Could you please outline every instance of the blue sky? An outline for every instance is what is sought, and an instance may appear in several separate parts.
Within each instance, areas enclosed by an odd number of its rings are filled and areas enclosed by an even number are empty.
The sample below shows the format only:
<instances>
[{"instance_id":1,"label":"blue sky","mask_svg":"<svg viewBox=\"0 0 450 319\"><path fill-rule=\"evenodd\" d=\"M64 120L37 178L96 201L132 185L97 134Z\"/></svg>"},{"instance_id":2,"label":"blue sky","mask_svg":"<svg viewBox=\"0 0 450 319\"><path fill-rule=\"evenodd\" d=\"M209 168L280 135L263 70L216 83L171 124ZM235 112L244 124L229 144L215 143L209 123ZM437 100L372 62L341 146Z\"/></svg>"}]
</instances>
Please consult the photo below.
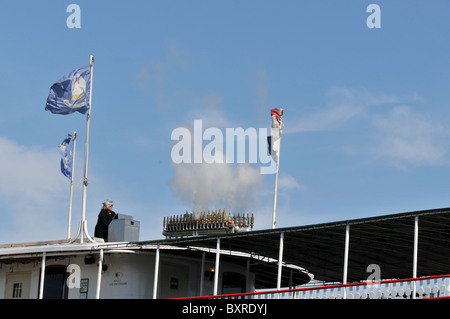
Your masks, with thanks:
<instances>
[{"instance_id":1,"label":"blue sky","mask_svg":"<svg viewBox=\"0 0 450 319\"><path fill-rule=\"evenodd\" d=\"M78 132L72 234L81 218L82 179L86 121L83 114L55 115L43 110L50 86L66 73L89 64L89 54L95 56L89 157L86 217L91 236L102 201L114 199L116 212L131 215L141 222L140 240L161 238L163 217L192 211L195 205L213 209L225 208L234 213L255 213L255 229L271 228L274 175L258 175L260 164L210 166L204 165L175 165L171 158L171 132L178 127L192 127L195 120L202 120L203 128L269 128L271 107L282 107L285 111L280 165L277 227L311 224L449 206L450 178L450 43L448 39L450 0L422 1L196 1L30 1L3 2L0 17L1 111L0 126L0 243L61 239L67 237L69 180L60 173L57 146L68 133ZM374 2L381 8L381 29L368 29L366 7ZM66 8L71 2L81 7L81 28L68 28Z\"/></svg>"}]
</instances>

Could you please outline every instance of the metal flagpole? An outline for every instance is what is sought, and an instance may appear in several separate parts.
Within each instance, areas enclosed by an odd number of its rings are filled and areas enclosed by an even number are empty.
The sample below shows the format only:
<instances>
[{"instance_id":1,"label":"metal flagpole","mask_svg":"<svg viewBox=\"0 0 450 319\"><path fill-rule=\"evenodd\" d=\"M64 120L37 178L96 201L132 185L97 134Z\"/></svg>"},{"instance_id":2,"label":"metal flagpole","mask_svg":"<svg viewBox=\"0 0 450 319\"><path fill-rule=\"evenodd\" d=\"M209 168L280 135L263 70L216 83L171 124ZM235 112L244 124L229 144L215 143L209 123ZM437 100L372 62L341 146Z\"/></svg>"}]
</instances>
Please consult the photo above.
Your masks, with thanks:
<instances>
[{"instance_id":1,"label":"metal flagpole","mask_svg":"<svg viewBox=\"0 0 450 319\"><path fill-rule=\"evenodd\" d=\"M74 132L74 139L72 167L72 173L70 185L70 192L69 207L68 226L68 237L66 238L70 239L71 237L71 228L72 212L73 192L73 185L75 166L76 144L76 140L77 134L78 133Z\"/></svg>"},{"instance_id":2,"label":"metal flagpole","mask_svg":"<svg viewBox=\"0 0 450 319\"><path fill-rule=\"evenodd\" d=\"M88 161L89 139L90 122L90 118L92 107L92 97L93 75L94 57L90 54L90 66L91 70L90 75L90 85L89 106L89 110L87 116L86 134L85 153L85 161L84 172L83 185L82 208L82 218L80 228L81 226L81 231L80 242L83 243L84 236L85 234L89 241L94 242L94 241L89 235L87 229L87 225L85 216L86 210L86 191L88 183L87 175Z\"/></svg>"},{"instance_id":3,"label":"metal flagpole","mask_svg":"<svg viewBox=\"0 0 450 319\"><path fill-rule=\"evenodd\" d=\"M85 216L86 206L86 188L88 183L87 174L88 161L89 139L90 121L90 117L92 106L92 95L93 77L93 73L94 57L90 54L90 83L89 106L89 110L87 116L86 134L85 151L85 159L84 172L83 185L82 208L82 216L76 236L69 243L74 243L79 236L80 238L80 243L84 243L84 235L91 242L96 242L89 235L87 229L87 225Z\"/></svg>"},{"instance_id":4,"label":"metal flagpole","mask_svg":"<svg viewBox=\"0 0 450 319\"><path fill-rule=\"evenodd\" d=\"M276 164L275 187L274 192L273 208L273 212L272 229L275 229L276 219L277 200L278 182L278 174L279 170L280 154L281 145L282 127L282 121L283 109L280 109L280 115L281 121L279 131L278 152L278 154ZM273 139L273 135L272 138ZM273 140L272 141L273 144Z\"/></svg>"},{"instance_id":5,"label":"metal flagpole","mask_svg":"<svg viewBox=\"0 0 450 319\"><path fill-rule=\"evenodd\" d=\"M280 135L280 138L278 146L278 154L276 166L275 185L274 193L273 208L273 214L272 229L275 229L276 219L277 200L278 179L279 165L280 155L280 151L281 137Z\"/></svg>"}]
</instances>

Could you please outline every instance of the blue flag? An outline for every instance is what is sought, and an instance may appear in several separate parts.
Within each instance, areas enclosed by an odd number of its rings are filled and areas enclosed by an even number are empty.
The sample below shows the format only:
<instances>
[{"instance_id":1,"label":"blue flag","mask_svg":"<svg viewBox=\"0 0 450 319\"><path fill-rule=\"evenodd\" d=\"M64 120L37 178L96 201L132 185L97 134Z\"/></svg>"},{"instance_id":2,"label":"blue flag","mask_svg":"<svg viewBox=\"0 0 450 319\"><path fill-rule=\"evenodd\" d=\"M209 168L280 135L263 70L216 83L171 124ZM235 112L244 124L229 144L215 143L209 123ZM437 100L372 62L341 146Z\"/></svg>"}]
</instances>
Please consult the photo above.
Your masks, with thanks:
<instances>
[{"instance_id":1,"label":"blue flag","mask_svg":"<svg viewBox=\"0 0 450 319\"><path fill-rule=\"evenodd\" d=\"M58 150L61 156L61 173L70 179L72 179L72 173L73 155L74 139L72 135L68 133L68 136L64 139L60 145L59 144Z\"/></svg>"},{"instance_id":2,"label":"blue flag","mask_svg":"<svg viewBox=\"0 0 450 319\"><path fill-rule=\"evenodd\" d=\"M89 66L83 68L77 69L65 75L58 81L51 86L45 109L55 114L70 114L77 111L83 114L88 113L90 107L89 102L90 93L91 70Z\"/></svg>"}]
</instances>

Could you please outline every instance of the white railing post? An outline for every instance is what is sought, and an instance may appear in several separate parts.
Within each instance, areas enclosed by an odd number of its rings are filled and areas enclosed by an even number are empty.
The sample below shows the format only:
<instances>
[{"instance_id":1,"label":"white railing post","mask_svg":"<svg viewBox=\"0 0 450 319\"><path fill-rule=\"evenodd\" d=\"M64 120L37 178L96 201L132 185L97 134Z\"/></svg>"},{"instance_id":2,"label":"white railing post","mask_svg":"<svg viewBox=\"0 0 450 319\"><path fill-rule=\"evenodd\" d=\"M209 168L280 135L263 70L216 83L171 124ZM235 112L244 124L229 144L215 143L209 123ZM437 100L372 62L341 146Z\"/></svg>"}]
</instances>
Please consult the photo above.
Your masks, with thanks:
<instances>
[{"instance_id":1,"label":"white railing post","mask_svg":"<svg viewBox=\"0 0 450 319\"><path fill-rule=\"evenodd\" d=\"M158 278L159 276L159 265L160 251L160 247L158 243L156 248L155 263L154 279L153 294L153 299L156 299L157 297Z\"/></svg>"},{"instance_id":2,"label":"white railing post","mask_svg":"<svg viewBox=\"0 0 450 319\"><path fill-rule=\"evenodd\" d=\"M217 238L216 249L216 259L215 264L214 283L214 293L212 294L217 295L218 293L218 283L219 269L220 251L220 238Z\"/></svg>"},{"instance_id":3,"label":"white railing post","mask_svg":"<svg viewBox=\"0 0 450 319\"><path fill-rule=\"evenodd\" d=\"M347 284L348 268L348 264L349 244L349 235L350 225L346 225L345 238L345 245L344 260L343 279L343 283L344 285ZM347 288L343 287L343 297L345 300L346 296L346 289Z\"/></svg>"},{"instance_id":4,"label":"white railing post","mask_svg":"<svg viewBox=\"0 0 450 319\"><path fill-rule=\"evenodd\" d=\"M42 255L41 270L41 274L39 290L39 299L43 299L44 285L45 274L46 260L46 252L44 251Z\"/></svg>"},{"instance_id":5,"label":"white railing post","mask_svg":"<svg viewBox=\"0 0 450 319\"><path fill-rule=\"evenodd\" d=\"M414 227L414 243L413 262L413 279L417 278L417 269L418 249L418 216L415 216ZM416 281L414 280L412 284L413 295L412 299L415 299L416 285Z\"/></svg>"},{"instance_id":6,"label":"white railing post","mask_svg":"<svg viewBox=\"0 0 450 319\"><path fill-rule=\"evenodd\" d=\"M282 266L283 253L284 245L284 232L281 232L280 236L279 253L278 266L277 285L277 290L280 290L281 288L281 284Z\"/></svg>"},{"instance_id":7,"label":"white railing post","mask_svg":"<svg viewBox=\"0 0 450 319\"><path fill-rule=\"evenodd\" d=\"M102 275L103 259L103 249L100 249L99 256L97 280L96 295L96 299L98 299L100 298L101 280Z\"/></svg>"}]
</instances>

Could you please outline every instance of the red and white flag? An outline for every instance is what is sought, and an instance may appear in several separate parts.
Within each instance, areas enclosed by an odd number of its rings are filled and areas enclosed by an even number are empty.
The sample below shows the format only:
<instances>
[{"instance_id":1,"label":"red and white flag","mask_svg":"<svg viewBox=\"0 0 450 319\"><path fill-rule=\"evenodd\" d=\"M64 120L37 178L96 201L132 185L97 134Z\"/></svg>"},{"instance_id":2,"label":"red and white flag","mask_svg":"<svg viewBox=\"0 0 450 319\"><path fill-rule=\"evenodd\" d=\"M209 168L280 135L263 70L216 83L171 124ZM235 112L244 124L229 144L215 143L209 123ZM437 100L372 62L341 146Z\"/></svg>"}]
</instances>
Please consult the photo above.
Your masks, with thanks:
<instances>
[{"instance_id":1,"label":"red and white flag","mask_svg":"<svg viewBox=\"0 0 450 319\"><path fill-rule=\"evenodd\" d=\"M271 117L272 121L271 130L271 137L269 137L269 152L275 162L278 162L279 158L280 143L280 139L282 134L282 129L283 125L282 120L283 111L282 109L278 110L277 108L273 108L275 109L271 109Z\"/></svg>"}]
</instances>

